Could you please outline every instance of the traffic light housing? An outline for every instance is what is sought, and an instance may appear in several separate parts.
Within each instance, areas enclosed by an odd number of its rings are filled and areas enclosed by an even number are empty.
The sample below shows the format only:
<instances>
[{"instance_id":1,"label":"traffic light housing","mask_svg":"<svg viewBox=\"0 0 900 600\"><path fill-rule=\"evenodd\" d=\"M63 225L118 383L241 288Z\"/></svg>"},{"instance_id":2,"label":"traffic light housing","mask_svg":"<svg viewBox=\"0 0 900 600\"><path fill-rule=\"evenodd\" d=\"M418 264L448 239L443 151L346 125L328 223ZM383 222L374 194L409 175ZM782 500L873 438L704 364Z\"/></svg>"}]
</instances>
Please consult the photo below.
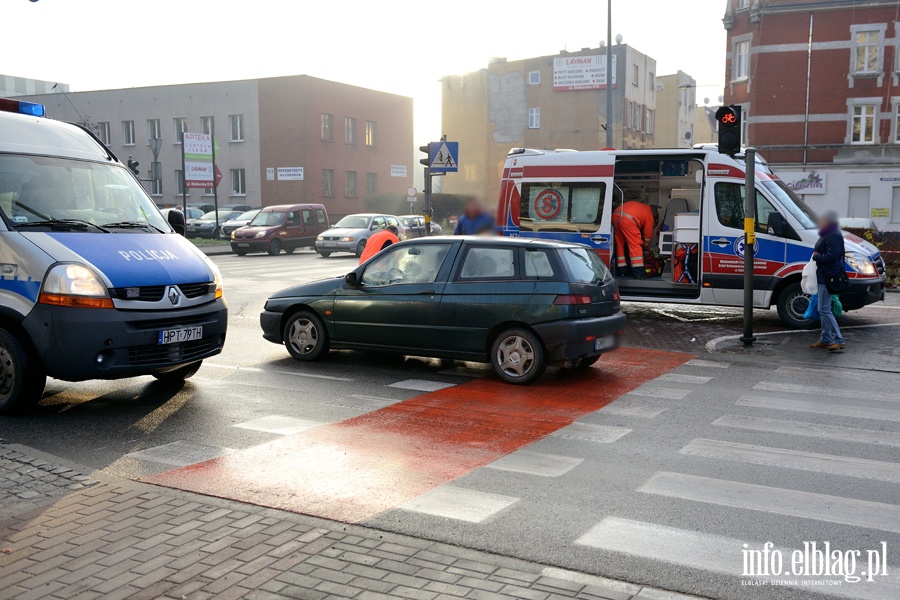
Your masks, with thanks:
<instances>
[{"instance_id":1,"label":"traffic light housing","mask_svg":"<svg viewBox=\"0 0 900 600\"><path fill-rule=\"evenodd\" d=\"M421 158L419 163L426 167L430 167L430 144L425 145L421 146L420 145L419 150L427 155L425 158Z\"/></svg>"},{"instance_id":2,"label":"traffic light housing","mask_svg":"<svg viewBox=\"0 0 900 600\"><path fill-rule=\"evenodd\" d=\"M136 159L135 161L130 155L127 162L127 167L131 170L136 177L139 176L139 163Z\"/></svg>"},{"instance_id":3,"label":"traffic light housing","mask_svg":"<svg viewBox=\"0 0 900 600\"><path fill-rule=\"evenodd\" d=\"M718 125L718 149L720 153L730 155L738 154L741 150L742 144L742 110L739 105L721 106L716 113L716 118Z\"/></svg>"}]
</instances>

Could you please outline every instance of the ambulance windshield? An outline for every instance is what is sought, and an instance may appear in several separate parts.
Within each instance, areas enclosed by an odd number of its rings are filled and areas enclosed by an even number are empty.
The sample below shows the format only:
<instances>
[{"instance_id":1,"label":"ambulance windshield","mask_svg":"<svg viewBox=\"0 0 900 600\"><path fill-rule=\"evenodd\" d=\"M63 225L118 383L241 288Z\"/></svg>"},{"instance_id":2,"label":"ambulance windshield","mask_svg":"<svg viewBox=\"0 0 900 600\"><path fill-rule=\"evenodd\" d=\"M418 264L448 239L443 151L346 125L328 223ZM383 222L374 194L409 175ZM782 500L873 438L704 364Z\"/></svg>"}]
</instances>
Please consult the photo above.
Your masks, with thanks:
<instances>
[{"instance_id":1,"label":"ambulance windshield","mask_svg":"<svg viewBox=\"0 0 900 600\"><path fill-rule=\"evenodd\" d=\"M780 204L797 220L804 229L816 229L816 214L811 208L781 181L776 179L760 179L759 183L771 194L775 197Z\"/></svg>"}]
</instances>

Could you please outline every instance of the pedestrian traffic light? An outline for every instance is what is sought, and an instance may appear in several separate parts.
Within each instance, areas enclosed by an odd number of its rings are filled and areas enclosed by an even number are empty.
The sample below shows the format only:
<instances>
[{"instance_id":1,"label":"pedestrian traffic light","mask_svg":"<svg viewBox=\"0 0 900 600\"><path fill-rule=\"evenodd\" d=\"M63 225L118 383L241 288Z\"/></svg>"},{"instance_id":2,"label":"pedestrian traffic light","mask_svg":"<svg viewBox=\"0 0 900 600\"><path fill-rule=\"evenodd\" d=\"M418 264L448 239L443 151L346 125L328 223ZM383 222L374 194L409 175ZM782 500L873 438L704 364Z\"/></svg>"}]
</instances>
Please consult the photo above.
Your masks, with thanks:
<instances>
[{"instance_id":1,"label":"pedestrian traffic light","mask_svg":"<svg viewBox=\"0 0 900 600\"><path fill-rule=\"evenodd\" d=\"M421 158L419 163L426 167L430 167L430 143L425 145L421 146L420 145L419 150L427 155L425 158Z\"/></svg>"},{"instance_id":2,"label":"pedestrian traffic light","mask_svg":"<svg viewBox=\"0 0 900 600\"><path fill-rule=\"evenodd\" d=\"M128 168L133 172L135 176L139 176L139 162L135 160L130 156L129 157L127 163Z\"/></svg>"},{"instance_id":3,"label":"pedestrian traffic light","mask_svg":"<svg viewBox=\"0 0 900 600\"><path fill-rule=\"evenodd\" d=\"M716 113L716 117L718 125L718 149L720 153L731 155L737 154L741 151L742 139L742 122L741 107L734 105L720 107Z\"/></svg>"}]
</instances>

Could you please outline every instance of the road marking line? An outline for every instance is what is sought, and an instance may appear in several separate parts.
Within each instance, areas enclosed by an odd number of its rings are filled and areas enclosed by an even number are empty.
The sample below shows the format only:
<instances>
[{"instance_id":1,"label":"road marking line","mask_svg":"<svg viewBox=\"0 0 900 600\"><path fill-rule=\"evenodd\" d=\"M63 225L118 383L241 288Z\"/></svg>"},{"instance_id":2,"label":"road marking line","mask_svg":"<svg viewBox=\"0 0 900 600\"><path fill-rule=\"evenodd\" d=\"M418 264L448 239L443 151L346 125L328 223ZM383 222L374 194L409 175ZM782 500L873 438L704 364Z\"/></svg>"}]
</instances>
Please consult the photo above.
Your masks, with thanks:
<instances>
[{"instance_id":1,"label":"road marking line","mask_svg":"<svg viewBox=\"0 0 900 600\"><path fill-rule=\"evenodd\" d=\"M208 367L257 373L276 374L290 375L294 376L327 380L353 382L353 378L306 373L277 369L262 368L254 367L238 366L215 363L204 362L204 367Z\"/></svg>"},{"instance_id":2,"label":"road marking line","mask_svg":"<svg viewBox=\"0 0 900 600\"><path fill-rule=\"evenodd\" d=\"M705 571L710 571L741 579L744 571L742 548L744 543L749 543L753 549L761 548L763 543L682 529L616 517L607 517L576 540L576 544ZM835 586L821 586L811 587L800 583L792 587L808 593L812 590L827 595L834 595L862 600L891 600L900 597L900 579L897 574L897 568L888 567L889 576L880 577L873 582ZM785 575L768 577L755 575L746 579L774 581L797 580L802 582L805 578ZM795 549L776 547L785 559L786 566ZM811 576L807 579L824 580L842 580L842 577Z\"/></svg>"},{"instance_id":3,"label":"road marking line","mask_svg":"<svg viewBox=\"0 0 900 600\"><path fill-rule=\"evenodd\" d=\"M682 374L676 373L668 373L659 377L656 381L660 381L680 383L697 384L704 384L713 379L713 377Z\"/></svg>"},{"instance_id":4,"label":"road marking line","mask_svg":"<svg viewBox=\"0 0 900 600\"><path fill-rule=\"evenodd\" d=\"M668 472L662 472L654 475L637 490L640 492L724 506L867 528L889 532L900 533L900 506L869 501L767 486Z\"/></svg>"},{"instance_id":5,"label":"road marking line","mask_svg":"<svg viewBox=\"0 0 900 600\"><path fill-rule=\"evenodd\" d=\"M669 409L649 406L633 404L626 401L617 401L601 409L601 414L608 414L633 417L648 418L654 418Z\"/></svg>"},{"instance_id":6,"label":"road marking line","mask_svg":"<svg viewBox=\"0 0 900 600\"><path fill-rule=\"evenodd\" d=\"M325 424L325 422L300 419L281 415L269 415L241 423L235 424L234 427L282 435L289 435L314 428Z\"/></svg>"},{"instance_id":7,"label":"road marking line","mask_svg":"<svg viewBox=\"0 0 900 600\"><path fill-rule=\"evenodd\" d=\"M425 493L401 506L402 510L474 523L480 523L493 516L519 501L519 498L464 488L453 485L445 485Z\"/></svg>"},{"instance_id":8,"label":"road marking line","mask_svg":"<svg viewBox=\"0 0 900 600\"><path fill-rule=\"evenodd\" d=\"M612 443L631 432L632 429L621 427L609 426L590 423L576 422L567 426L552 433L551 435L565 439L587 441L601 443Z\"/></svg>"},{"instance_id":9,"label":"road marking line","mask_svg":"<svg viewBox=\"0 0 900 600\"><path fill-rule=\"evenodd\" d=\"M556 455L546 454L524 450L519 450L503 457L498 460L488 464L486 468L546 477L558 477L566 473L583 462L584 459Z\"/></svg>"},{"instance_id":10,"label":"road marking line","mask_svg":"<svg viewBox=\"0 0 900 600\"><path fill-rule=\"evenodd\" d=\"M682 389L657 387L651 386L642 386L629 392L630 395L675 400L681 400L688 396L693 391Z\"/></svg>"},{"instance_id":11,"label":"road marking line","mask_svg":"<svg viewBox=\"0 0 900 600\"><path fill-rule=\"evenodd\" d=\"M712 422L713 425L724 426L755 431L780 433L825 439L871 444L895 446L900 447L900 432L862 429L831 425L824 425L804 422L780 420L742 415L725 415Z\"/></svg>"},{"instance_id":12,"label":"road marking line","mask_svg":"<svg viewBox=\"0 0 900 600\"><path fill-rule=\"evenodd\" d=\"M861 478L900 483L900 464L836 455L825 454L707 439L694 439L679 451L682 454L767 466L821 473L849 477Z\"/></svg>"},{"instance_id":13,"label":"road marking line","mask_svg":"<svg viewBox=\"0 0 900 600\"><path fill-rule=\"evenodd\" d=\"M717 368L724 369L729 367L731 363L720 362L716 361L712 361L700 359L692 359L686 363L687 366L691 366L709 368Z\"/></svg>"},{"instance_id":14,"label":"road marking line","mask_svg":"<svg viewBox=\"0 0 900 600\"><path fill-rule=\"evenodd\" d=\"M882 393L859 389L853 390L828 387L811 386L803 384L794 384L763 381L755 385L754 389L765 391L783 392L814 395L828 397L833 397L853 399L874 400L886 402L895 402L900 403L900 395Z\"/></svg>"},{"instance_id":15,"label":"road marking line","mask_svg":"<svg viewBox=\"0 0 900 600\"><path fill-rule=\"evenodd\" d=\"M735 405L763 408L813 413L834 416L839 416L863 419L873 419L900 422L900 410L869 407L858 407L818 402L754 396L742 396Z\"/></svg>"},{"instance_id":16,"label":"road marking line","mask_svg":"<svg viewBox=\"0 0 900 600\"><path fill-rule=\"evenodd\" d=\"M458 384L440 382L418 379L408 379L402 381L396 382L388 385L388 387L426 392L433 392L452 387Z\"/></svg>"},{"instance_id":17,"label":"road marking line","mask_svg":"<svg viewBox=\"0 0 900 600\"><path fill-rule=\"evenodd\" d=\"M397 403L398 399L392 399L365 395L353 394L335 400L322 402L322 404L338 406L363 411L373 411Z\"/></svg>"},{"instance_id":18,"label":"road marking line","mask_svg":"<svg viewBox=\"0 0 900 600\"><path fill-rule=\"evenodd\" d=\"M184 467L232 453L232 449L228 448L192 443L179 440L171 443L149 448L124 455L127 457L170 465L178 467Z\"/></svg>"}]
</instances>

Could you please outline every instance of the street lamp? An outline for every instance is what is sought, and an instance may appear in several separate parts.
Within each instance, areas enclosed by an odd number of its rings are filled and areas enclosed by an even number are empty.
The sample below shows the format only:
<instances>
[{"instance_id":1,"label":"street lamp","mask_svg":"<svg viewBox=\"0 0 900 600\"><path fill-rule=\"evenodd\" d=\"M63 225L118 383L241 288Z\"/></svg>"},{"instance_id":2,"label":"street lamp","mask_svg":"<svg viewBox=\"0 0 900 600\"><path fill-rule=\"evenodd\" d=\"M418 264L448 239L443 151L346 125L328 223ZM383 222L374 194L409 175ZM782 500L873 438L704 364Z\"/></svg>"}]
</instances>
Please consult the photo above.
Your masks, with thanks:
<instances>
[{"instance_id":1,"label":"street lamp","mask_svg":"<svg viewBox=\"0 0 900 600\"><path fill-rule=\"evenodd\" d=\"M607 42L606 65L606 92L607 96L606 109L606 148L613 148L613 130L612 126L613 104L613 95L612 86L613 76L612 71L613 67L612 52L612 0L608 0L608 21Z\"/></svg>"}]
</instances>

